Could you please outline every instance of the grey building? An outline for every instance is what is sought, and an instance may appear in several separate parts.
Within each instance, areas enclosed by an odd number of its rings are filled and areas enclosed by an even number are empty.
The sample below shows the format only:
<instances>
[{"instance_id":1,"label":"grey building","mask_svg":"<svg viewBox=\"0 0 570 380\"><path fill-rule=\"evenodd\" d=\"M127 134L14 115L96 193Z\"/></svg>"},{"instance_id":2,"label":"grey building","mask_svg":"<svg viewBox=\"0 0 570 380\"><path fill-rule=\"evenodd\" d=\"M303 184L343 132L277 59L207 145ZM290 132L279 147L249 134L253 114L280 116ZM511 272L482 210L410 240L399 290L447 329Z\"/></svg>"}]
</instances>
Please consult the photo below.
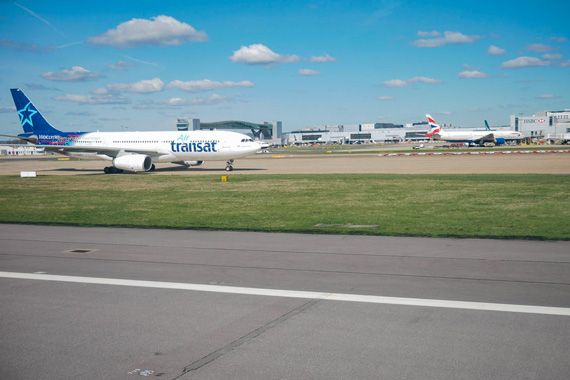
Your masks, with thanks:
<instances>
[{"instance_id":1,"label":"grey building","mask_svg":"<svg viewBox=\"0 0 570 380\"><path fill-rule=\"evenodd\" d=\"M429 129L429 125L425 124L414 125L412 124L402 125L387 123L370 123L368 124L360 124L353 128L347 128L343 126L301 130L294 131L284 134L283 140L284 144L323 143L356 143L363 142L388 143L408 141L420 141L427 140L426 133ZM380 124L379 128L376 128L376 124Z\"/></svg>"},{"instance_id":2,"label":"grey building","mask_svg":"<svg viewBox=\"0 0 570 380\"><path fill-rule=\"evenodd\" d=\"M214 122L201 122L200 119L194 118L192 121L192 130L212 130L216 129L223 130L233 130L237 132L248 134L256 139L263 140L278 141L280 142L282 134L282 121L277 121L273 124L266 122L262 124L244 121L238 121L234 120ZM189 121L185 119L178 119L176 124L178 131L186 131L189 127Z\"/></svg>"},{"instance_id":3,"label":"grey building","mask_svg":"<svg viewBox=\"0 0 570 380\"><path fill-rule=\"evenodd\" d=\"M570 110L564 110L562 111L546 111L535 114L531 116L519 116L511 115L510 122L511 129L513 129L522 133L524 137L540 139L557 140L563 139L565 134L570 134Z\"/></svg>"}]
</instances>

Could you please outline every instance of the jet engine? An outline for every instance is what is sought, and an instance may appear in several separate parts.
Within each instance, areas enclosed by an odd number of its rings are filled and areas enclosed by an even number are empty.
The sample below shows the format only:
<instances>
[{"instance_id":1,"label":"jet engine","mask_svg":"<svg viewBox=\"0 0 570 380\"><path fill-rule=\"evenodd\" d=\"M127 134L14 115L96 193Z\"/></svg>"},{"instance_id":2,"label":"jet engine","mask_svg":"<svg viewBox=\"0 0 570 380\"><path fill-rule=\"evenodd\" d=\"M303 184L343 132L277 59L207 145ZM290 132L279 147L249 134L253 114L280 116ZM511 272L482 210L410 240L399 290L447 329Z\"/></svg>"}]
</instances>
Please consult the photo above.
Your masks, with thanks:
<instances>
[{"instance_id":1,"label":"jet engine","mask_svg":"<svg viewBox=\"0 0 570 380\"><path fill-rule=\"evenodd\" d=\"M147 171L151 170L152 166L152 160L150 156L139 154L129 154L116 157L113 161L113 166L118 169L133 172Z\"/></svg>"}]
</instances>

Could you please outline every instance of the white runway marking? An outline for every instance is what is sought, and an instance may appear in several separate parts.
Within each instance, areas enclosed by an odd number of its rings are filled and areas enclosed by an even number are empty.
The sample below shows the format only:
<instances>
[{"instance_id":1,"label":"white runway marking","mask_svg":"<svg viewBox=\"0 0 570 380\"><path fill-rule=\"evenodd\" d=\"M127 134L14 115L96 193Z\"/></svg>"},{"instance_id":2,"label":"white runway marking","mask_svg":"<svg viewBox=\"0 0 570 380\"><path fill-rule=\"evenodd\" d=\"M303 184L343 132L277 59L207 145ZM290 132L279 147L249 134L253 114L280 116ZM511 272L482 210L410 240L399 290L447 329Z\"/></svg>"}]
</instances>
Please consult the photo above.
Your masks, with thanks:
<instances>
[{"instance_id":1,"label":"white runway marking","mask_svg":"<svg viewBox=\"0 0 570 380\"><path fill-rule=\"evenodd\" d=\"M267 296L290 298L317 299L332 301L359 302L368 303L413 306L493 311L570 316L570 308L509 304L474 302L431 299L410 298L334 293L256 288L254 288L198 284L151 281L71 276L31 273L0 272L0 278L5 278L35 280L91 284L123 286L196 291L232 294Z\"/></svg>"}]
</instances>

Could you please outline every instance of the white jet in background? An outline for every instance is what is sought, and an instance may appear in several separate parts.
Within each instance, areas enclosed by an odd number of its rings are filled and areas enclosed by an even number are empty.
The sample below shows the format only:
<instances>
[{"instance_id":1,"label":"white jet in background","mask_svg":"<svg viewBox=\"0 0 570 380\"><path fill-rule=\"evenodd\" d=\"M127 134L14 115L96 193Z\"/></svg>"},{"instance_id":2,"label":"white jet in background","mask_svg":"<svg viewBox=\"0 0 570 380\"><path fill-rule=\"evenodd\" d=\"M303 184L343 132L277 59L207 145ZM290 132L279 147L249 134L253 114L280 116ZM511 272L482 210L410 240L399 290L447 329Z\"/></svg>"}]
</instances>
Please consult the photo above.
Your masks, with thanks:
<instances>
[{"instance_id":1,"label":"white jet in background","mask_svg":"<svg viewBox=\"0 0 570 380\"><path fill-rule=\"evenodd\" d=\"M499 145L504 144L509 141L517 141L523 138L521 133L513 130L503 131L491 131L486 122L488 130L479 130L459 129L451 131L443 129L430 114L425 114L430 127L430 132L426 133L426 137L457 143L465 143L471 145L484 145L485 143L489 143Z\"/></svg>"}]
</instances>

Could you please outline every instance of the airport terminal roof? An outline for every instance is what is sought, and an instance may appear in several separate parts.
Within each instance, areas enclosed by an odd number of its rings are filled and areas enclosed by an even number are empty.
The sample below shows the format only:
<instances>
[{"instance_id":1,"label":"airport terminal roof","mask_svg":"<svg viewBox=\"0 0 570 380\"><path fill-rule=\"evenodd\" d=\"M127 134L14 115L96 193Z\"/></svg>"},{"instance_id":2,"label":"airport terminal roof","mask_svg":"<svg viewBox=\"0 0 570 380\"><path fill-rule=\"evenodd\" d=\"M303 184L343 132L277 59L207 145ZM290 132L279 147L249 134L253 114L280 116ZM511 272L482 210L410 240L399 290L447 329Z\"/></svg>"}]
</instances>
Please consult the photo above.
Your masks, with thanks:
<instances>
[{"instance_id":1,"label":"airport terminal roof","mask_svg":"<svg viewBox=\"0 0 570 380\"><path fill-rule=\"evenodd\" d=\"M200 123L200 129L243 129L268 130L272 130L272 124L261 124L243 121L230 120L232 121L228 121L210 122L211 123L203 122Z\"/></svg>"}]
</instances>

